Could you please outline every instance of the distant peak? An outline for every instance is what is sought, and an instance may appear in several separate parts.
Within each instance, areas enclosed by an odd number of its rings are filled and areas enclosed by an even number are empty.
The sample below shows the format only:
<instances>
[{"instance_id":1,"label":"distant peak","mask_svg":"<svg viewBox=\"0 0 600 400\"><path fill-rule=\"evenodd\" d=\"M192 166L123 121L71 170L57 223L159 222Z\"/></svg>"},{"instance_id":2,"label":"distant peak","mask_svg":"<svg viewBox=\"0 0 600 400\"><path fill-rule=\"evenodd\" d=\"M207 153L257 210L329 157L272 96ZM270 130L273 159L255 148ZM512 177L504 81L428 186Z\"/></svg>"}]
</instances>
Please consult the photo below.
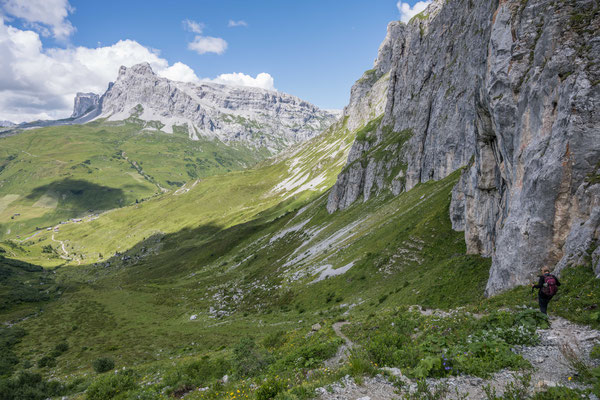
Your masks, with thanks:
<instances>
[{"instance_id":1,"label":"distant peak","mask_svg":"<svg viewBox=\"0 0 600 400\"><path fill-rule=\"evenodd\" d=\"M150 65L148 62L144 62L135 65L130 68L133 72L137 74L150 75L155 75L155 74Z\"/></svg>"}]
</instances>

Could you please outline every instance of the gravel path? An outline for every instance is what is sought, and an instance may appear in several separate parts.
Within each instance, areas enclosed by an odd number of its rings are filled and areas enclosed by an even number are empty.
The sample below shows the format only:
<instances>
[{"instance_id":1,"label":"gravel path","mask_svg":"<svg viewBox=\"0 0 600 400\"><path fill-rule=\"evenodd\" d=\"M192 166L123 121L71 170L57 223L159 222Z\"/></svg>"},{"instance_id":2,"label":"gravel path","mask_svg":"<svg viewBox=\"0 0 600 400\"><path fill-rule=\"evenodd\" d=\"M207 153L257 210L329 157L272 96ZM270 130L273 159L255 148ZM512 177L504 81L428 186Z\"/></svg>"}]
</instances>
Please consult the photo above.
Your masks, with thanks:
<instances>
[{"instance_id":1,"label":"gravel path","mask_svg":"<svg viewBox=\"0 0 600 400\"><path fill-rule=\"evenodd\" d=\"M588 356L594 345L600 343L600 331L572 323L560 317L552 317L550 329L539 329L540 343L535 346L520 346L513 350L531 362L534 368L529 385L529 392L541 391L554 386L563 386L575 389L584 387L573 380L568 379L576 374L563 354L570 349L585 361L593 365L598 365L598 361L592 362ZM326 387L317 389L318 398L324 400L383 400L403 398L397 389L381 374L373 378L364 378L362 384L358 385L351 377L347 376L340 381ZM430 388L438 386L448 389L444 399L464 399L483 400L488 399L483 388L488 385L497 390L497 395L501 395L510 382L517 383L518 377L512 371L501 371L486 380L476 377L462 376L439 379L427 379ZM335 360L338 364L347 358L347 351L354 345L341 331L341 327L348 322L334 324L334 331L345 341L335 357L327 362ZM398 369L387 368L388 372L406 382L405 389L413 393L417 388L416 383L403 376ZM598 400L597 396L591 395L589 399Z\"/></svg>"},{"instance_id":2,"label":"gravel path","mask_svg":"<svg viewBox=\"0 0 600 400\"><path fill-rule=\"evenodd\" d=\"M342 332L341 328L344 326L349 324L349 322L338 322L333 325L333 329L338 336L344 340L344 344L339 347L337 352L335 356L325 362L325 366L328 368L333 368L337 367L348 359L349 354L349 350L354 347L354 343Z\"/></svg>"}]
</instances>

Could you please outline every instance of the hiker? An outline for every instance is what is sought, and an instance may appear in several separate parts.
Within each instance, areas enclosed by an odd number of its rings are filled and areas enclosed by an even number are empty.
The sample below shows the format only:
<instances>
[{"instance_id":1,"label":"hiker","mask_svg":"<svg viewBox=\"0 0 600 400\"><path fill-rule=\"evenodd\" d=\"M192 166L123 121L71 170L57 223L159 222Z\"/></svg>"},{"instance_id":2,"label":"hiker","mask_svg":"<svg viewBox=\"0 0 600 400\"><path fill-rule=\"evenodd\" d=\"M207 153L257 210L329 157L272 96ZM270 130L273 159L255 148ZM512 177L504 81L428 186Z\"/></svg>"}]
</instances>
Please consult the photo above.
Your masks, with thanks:
<instances>
[{"instance_id":1,"label":"hiker","mask_svg":"<svg viewBox=\"0 0 600 400\"><path fill-rule=\"evenodd\" d=\"M542 274L539 278L538 284L532 284L532 292L534 288L539 289L538 296L540 310L543 314L547 314L547 307L549 302L556 293L559 285L561 285L557 277L551 274L550 273L550 269L546 266L542 268Z\"/></svg>"}]
</instances>

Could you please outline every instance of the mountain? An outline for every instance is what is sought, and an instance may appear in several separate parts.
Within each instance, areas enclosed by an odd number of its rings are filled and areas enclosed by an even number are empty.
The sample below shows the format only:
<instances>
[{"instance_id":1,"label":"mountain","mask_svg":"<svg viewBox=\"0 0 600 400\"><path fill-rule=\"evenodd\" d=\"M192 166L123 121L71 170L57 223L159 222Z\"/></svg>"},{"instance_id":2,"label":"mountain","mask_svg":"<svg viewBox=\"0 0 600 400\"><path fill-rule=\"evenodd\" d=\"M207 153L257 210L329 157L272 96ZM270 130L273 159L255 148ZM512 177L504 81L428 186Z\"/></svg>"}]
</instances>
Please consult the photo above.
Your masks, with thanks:
<instances>
[{"instance_id":1,"label":"mountain","mask_svg":"<svg viewBox=\"0 0 600 400\"><path fill-rule=\"evenodd\" d=\"M38 121L21 124L15 128L29 128L62 125L82 124L93 120L118 121L133 119L145 122L145 129L172 133L178 130L186 132L190 139L214 139L227 143L239 143L255 148L264 148L273 154L315 136L337 120L340 114L338 110L323 110L297 97L276 91L250 87L224 85L206 82L197 84L172 81L155 74L148 63L141 63L128 68L121 66L115 83L110 83L108 89L102 96L92 93L77 93L74 102L74 109L70 118L56 121Z\"/></svg>"},{"instance_id":2,"label":"mountain","mask_svg":"<svg viewBox=\"0 0 600 400\"><path fill-rule=\"evenodd\" d=\"M273 153L314 136L335 121L335 116L291 95L257 88L230 86L211 83L202 83L198 84L177 82L160 77L153 72L149 64L143 63L129 68L121 67L117 80L102 97L100 118L105 118L110 121L122 120L133 117L146 121L156 121L165 132L172 132L174 128L180 127L187 130L190 138L215 138L227 143L238 141L257 147L266 147Z\"/></svg>"},{"instance_id":3,"label":"mountain","mask_svg":"<svg viewBox=\"0 0 600 400\"><path fill-rule=\"evenodd\" d=\"M597 242L600 230L600 186L597 178L600 171L600 115L592 111L600 104L600 69L596 60L600 54L600 43L593 39L599 28L597 8L586 1L548 4L542 1L510 2L435 2L407 24L391 23L373 70L367 72L352 90L359 93L380 75L390 74L385 112L365 135L356 138L346 166L329 194L328 207L329 212L347 208L361 197L363 201L383 192L398 193L411 190L418 183L442 179L460 168L467 167L453 193L452 218L455 229L464 231L468 252L491 257L493 261L486 292L490 295L533 280L542 265L556 266L558 271L571 264L580 264L591 254L600 277L600 251Z\"/></svg>"},{"instance_id":4,"label":"mountain","mask_svg":"<svg viewBox=\"0 0 600 400\"><path fill-rule=\"evenodd\" d=\"M57 378L44 395L94 399L183 397L199 398L362 398L368 396L419 398L573 398L600 393L599 367L590 360L598 354L600 293L595 242L588 246L587 233L594 229L598 187L595 113L594 57L580 63L576 48L564 50L564 41L588 39L600 21L600 8L593 2L554 3L538 0L479 3L462 0L437 1L407 24L391 22L374 65L353 86L350 100L340 119L318 135L251 166L193 180L135 203L38 231L22 239L0 241L0 290L7 299L0 306L3 355L2 374L16 373L10 381L0 379L0 394L29 385L41 391L46 379ZM190 142L185 131L176 129L172 135L149 129L141 108L124 121L98 121L68 128L69 152L36 142L48 164L64 173L73 166L94 178L119 173L121 193L97 186L87 197L120 198L138 190L125 175L137 177L139 185L153 185L141 172L171 180L171 154L151 154L170 140L201 147L211 140ZM570 229L567 243L587 246L583 259L560 271L561 289L550 305L551 320L539 313L528 283L514 288L525 265L517 264L499 272L506 281L498 287L497 264L525 247L505 248L500 239L510 220L518 216L528 240L544 240L543 231L524 230L564 214L554 203L539 217L532 206L514 209L533 190L542 208L551 198L570 201L581 222L548 225L555 230ZM35 177L38 154L31 152L32 137L23 133L0 147L1 153L16 157L10 173ZM112 151L112 158L100 152L87 165L74 149L84 128L89 146L101 144ZM40 205L57 207L52 198L76 203L78 193L36 190ZM570 191L554 185L544 169L564 179L554 168L567 168L573 162ZM589 155L582 184L577 187L577 162L582 152ZM13 196L3 197L0 202L14 217ZM15 372L20 368L44 375L36 380ZM56 136L57 127L42 130L44 141ZM490 237L479 223L496 222ZM581 51L594 56L593 39ZM575 71L562 77L553 72L567 67ZM575 375L573 359L588 373ZM557 99L555 118L547 96ZM548 58L538 66L538 51ZM537 142L544 139L546 146L537 152ZM10 190L19 189L19 179L14 179ZM540 263L548 252L528 262ZM118 142L123 129L129 140ZM531 258L540 247L530 246Z\"/></svg>"},{"instance_id":5,"label":"mountain","mask_svg":"<svg viewBox=\"0 0 600 400\"><path fill-rule=\"evenodd\" d=\"M71 118L52 121L38 121L21 124L13 128L30 128L63 125L83 124L93 120L118 121L133 119L146 123L144 129L162 131L170 134L178 130L186 132L190 139L214 139L227 143L239 143L255 148L264 148L273 154L315 136L337 120L340 114L338 110L323 110L297 97L280 92L250 87L224 85L206 82L197 84L172 81L155 74L148 63L141 63L128 68L121 66L115 83L110 83L108 89L102 96L92 93L77 93Z\"/></svg>"},{"instance_id":6,"label":"mountain","mask_svg":"<svg viewBox=\"0 0 600 400\"><path fill-rule=\"evenodd\" d=\"M17 125L9 121L3 120L1 121L0 122L0 127L12 127Z\"/></svg>"},{"instance_id":7,"label":"mountain","mask_svg":"<svg viewBox=\"0 0 600 400\"><path fill-rule=\"evenodd\" d=\"M70 118L75 119L82 117L98 108L100 99L99 95L92 93L84 93L78 92L74 100L74 107L73 112Z\"/></svg>"}]
</instances>

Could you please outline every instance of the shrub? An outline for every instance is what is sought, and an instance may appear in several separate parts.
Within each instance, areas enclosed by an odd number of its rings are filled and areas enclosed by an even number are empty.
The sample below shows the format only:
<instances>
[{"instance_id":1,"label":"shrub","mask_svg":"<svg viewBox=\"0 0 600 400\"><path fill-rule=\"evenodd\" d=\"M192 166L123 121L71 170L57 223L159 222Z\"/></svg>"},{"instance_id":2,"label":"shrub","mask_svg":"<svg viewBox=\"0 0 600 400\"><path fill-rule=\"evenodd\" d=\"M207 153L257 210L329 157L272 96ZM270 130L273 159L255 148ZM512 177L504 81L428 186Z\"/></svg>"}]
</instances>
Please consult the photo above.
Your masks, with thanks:
<instances>
[{"instance_id":1,"label":"shrub","mask_svg":"<svg viewBox=\"0 0 600 400\"><path fill-rule=\"evenodd\" d=\"M282 381L272 378L263 383L257 390L256 393L256 400L269 400L274 398L279 393L285 390L285 385Z\"/></svg>"},{"instance_id":2,"label":"shrub","mask_svg":"<svg viewBox=\"0 0 600 400\"><path fill-rule=\"evenodd\" d=\"M87 389L87 400L109 400L119 395L120 398L129 392L136 390L138 387L135 375L131 369L114 374L108 374L100 377L93 382Z\"/></svg>"},{"instance_id":3,"label":"shrub","mask_svg":"<svg viewBox=\"0 0 600 400\"><path fill-rule=\"evenodd\" d=\"M67 342L61 342L55 346L55 351L60 352L61 354L69 350L69 346Z\"/></svg>"},{"instance_id":4,"label":"shrub","mask_svg":"<svg viewBox=\"0 0 600 400\"><path fill-rule=\"evenodd\" d=\"M110 358L106 357L102 357L93 361L92 365L94 370L98 373L103 373L111 370L114 369L115 365L114 361Z\"/></svg>"},{"instance_id":5,"label":"shrub","mask_svg":"<svg viewBox=\"0 0 600 400\"><path fill-rule=\"evenodd\" d=\"M600 359L600 345L595 345L591 351L590 353L590 357L593 359Z\"/></svg>"},{"instance_id":6,"label":"shrub","mask_svg":"<svg viewBox=\"0 0 600 400\"><path fill-rule=\"evenodd\" d=\"M23 399L32 400L42 400L51 397L60 396L66 393L66 389L61 383L54 381L45 381L40 374L23 371L13 378L9 379L0 380L0 399L7 400L19 400Z\"/></svg>"},{"instance_id":7,"label":"shrub","mask_svg":"<svg viewBox=\"0 0 600 400\"><path fill-rule=\"evenodd\" d=\"M242 338L238 344L234 347L232 364L237 375L241 377L247 377L256 375L264 368L268 365L267 357L265 353L256 348L256 345L253 339L248 337L246 338Z\"/></svg>"},{"instance_id":8,"label":"shrub","mask_svg":"<svg viewBox=\"0 0 600 400\"><path fill-rule=\"evenodd\" d=\"M265 336L265 337L262 342L263 346L267 348L278 348L282 346L286 339L286 331L280 330L282 331L279 331L273 332Z\"/></svg>"},{"instance_id":9,"label":"shrub","mask_svg":"<svg viewBox=\"0 0 600 400\"><path fill-rule=\"evenodd\" d=\"M37 363L38 367L42 368L47 367L52 367L56 366L56 360L53 356L49 355L46 355L41 358Z\"/></svg>"},{"instance_id":10,"label":"shrub","mask_svg":"<svg viewBox=\"0 0 600 400\"><path fill-rule=\"evenodd\" d=\"M192 387L207 386L210 380L215 380L221 378L229 372L230 368L229 362L223 358L217 358L213 360L204 357L204 359L188 363L181 365L165 374L162 380L166 386L176 389L186 387Z\"/></svg>"},{"instance_id":11,"label":"shrub","mask_svg":"<svg viewBox=\"0 0 600 400\"><path fill-rule=\"evenodd\" d=\"M375 376L377 373L377 369L368 358L368 356L364 351L359 351L353 350L349 358L349 363L350 375L354 377L354 378L358 378L364 375Z\"/></svg>"}]
</instances>

